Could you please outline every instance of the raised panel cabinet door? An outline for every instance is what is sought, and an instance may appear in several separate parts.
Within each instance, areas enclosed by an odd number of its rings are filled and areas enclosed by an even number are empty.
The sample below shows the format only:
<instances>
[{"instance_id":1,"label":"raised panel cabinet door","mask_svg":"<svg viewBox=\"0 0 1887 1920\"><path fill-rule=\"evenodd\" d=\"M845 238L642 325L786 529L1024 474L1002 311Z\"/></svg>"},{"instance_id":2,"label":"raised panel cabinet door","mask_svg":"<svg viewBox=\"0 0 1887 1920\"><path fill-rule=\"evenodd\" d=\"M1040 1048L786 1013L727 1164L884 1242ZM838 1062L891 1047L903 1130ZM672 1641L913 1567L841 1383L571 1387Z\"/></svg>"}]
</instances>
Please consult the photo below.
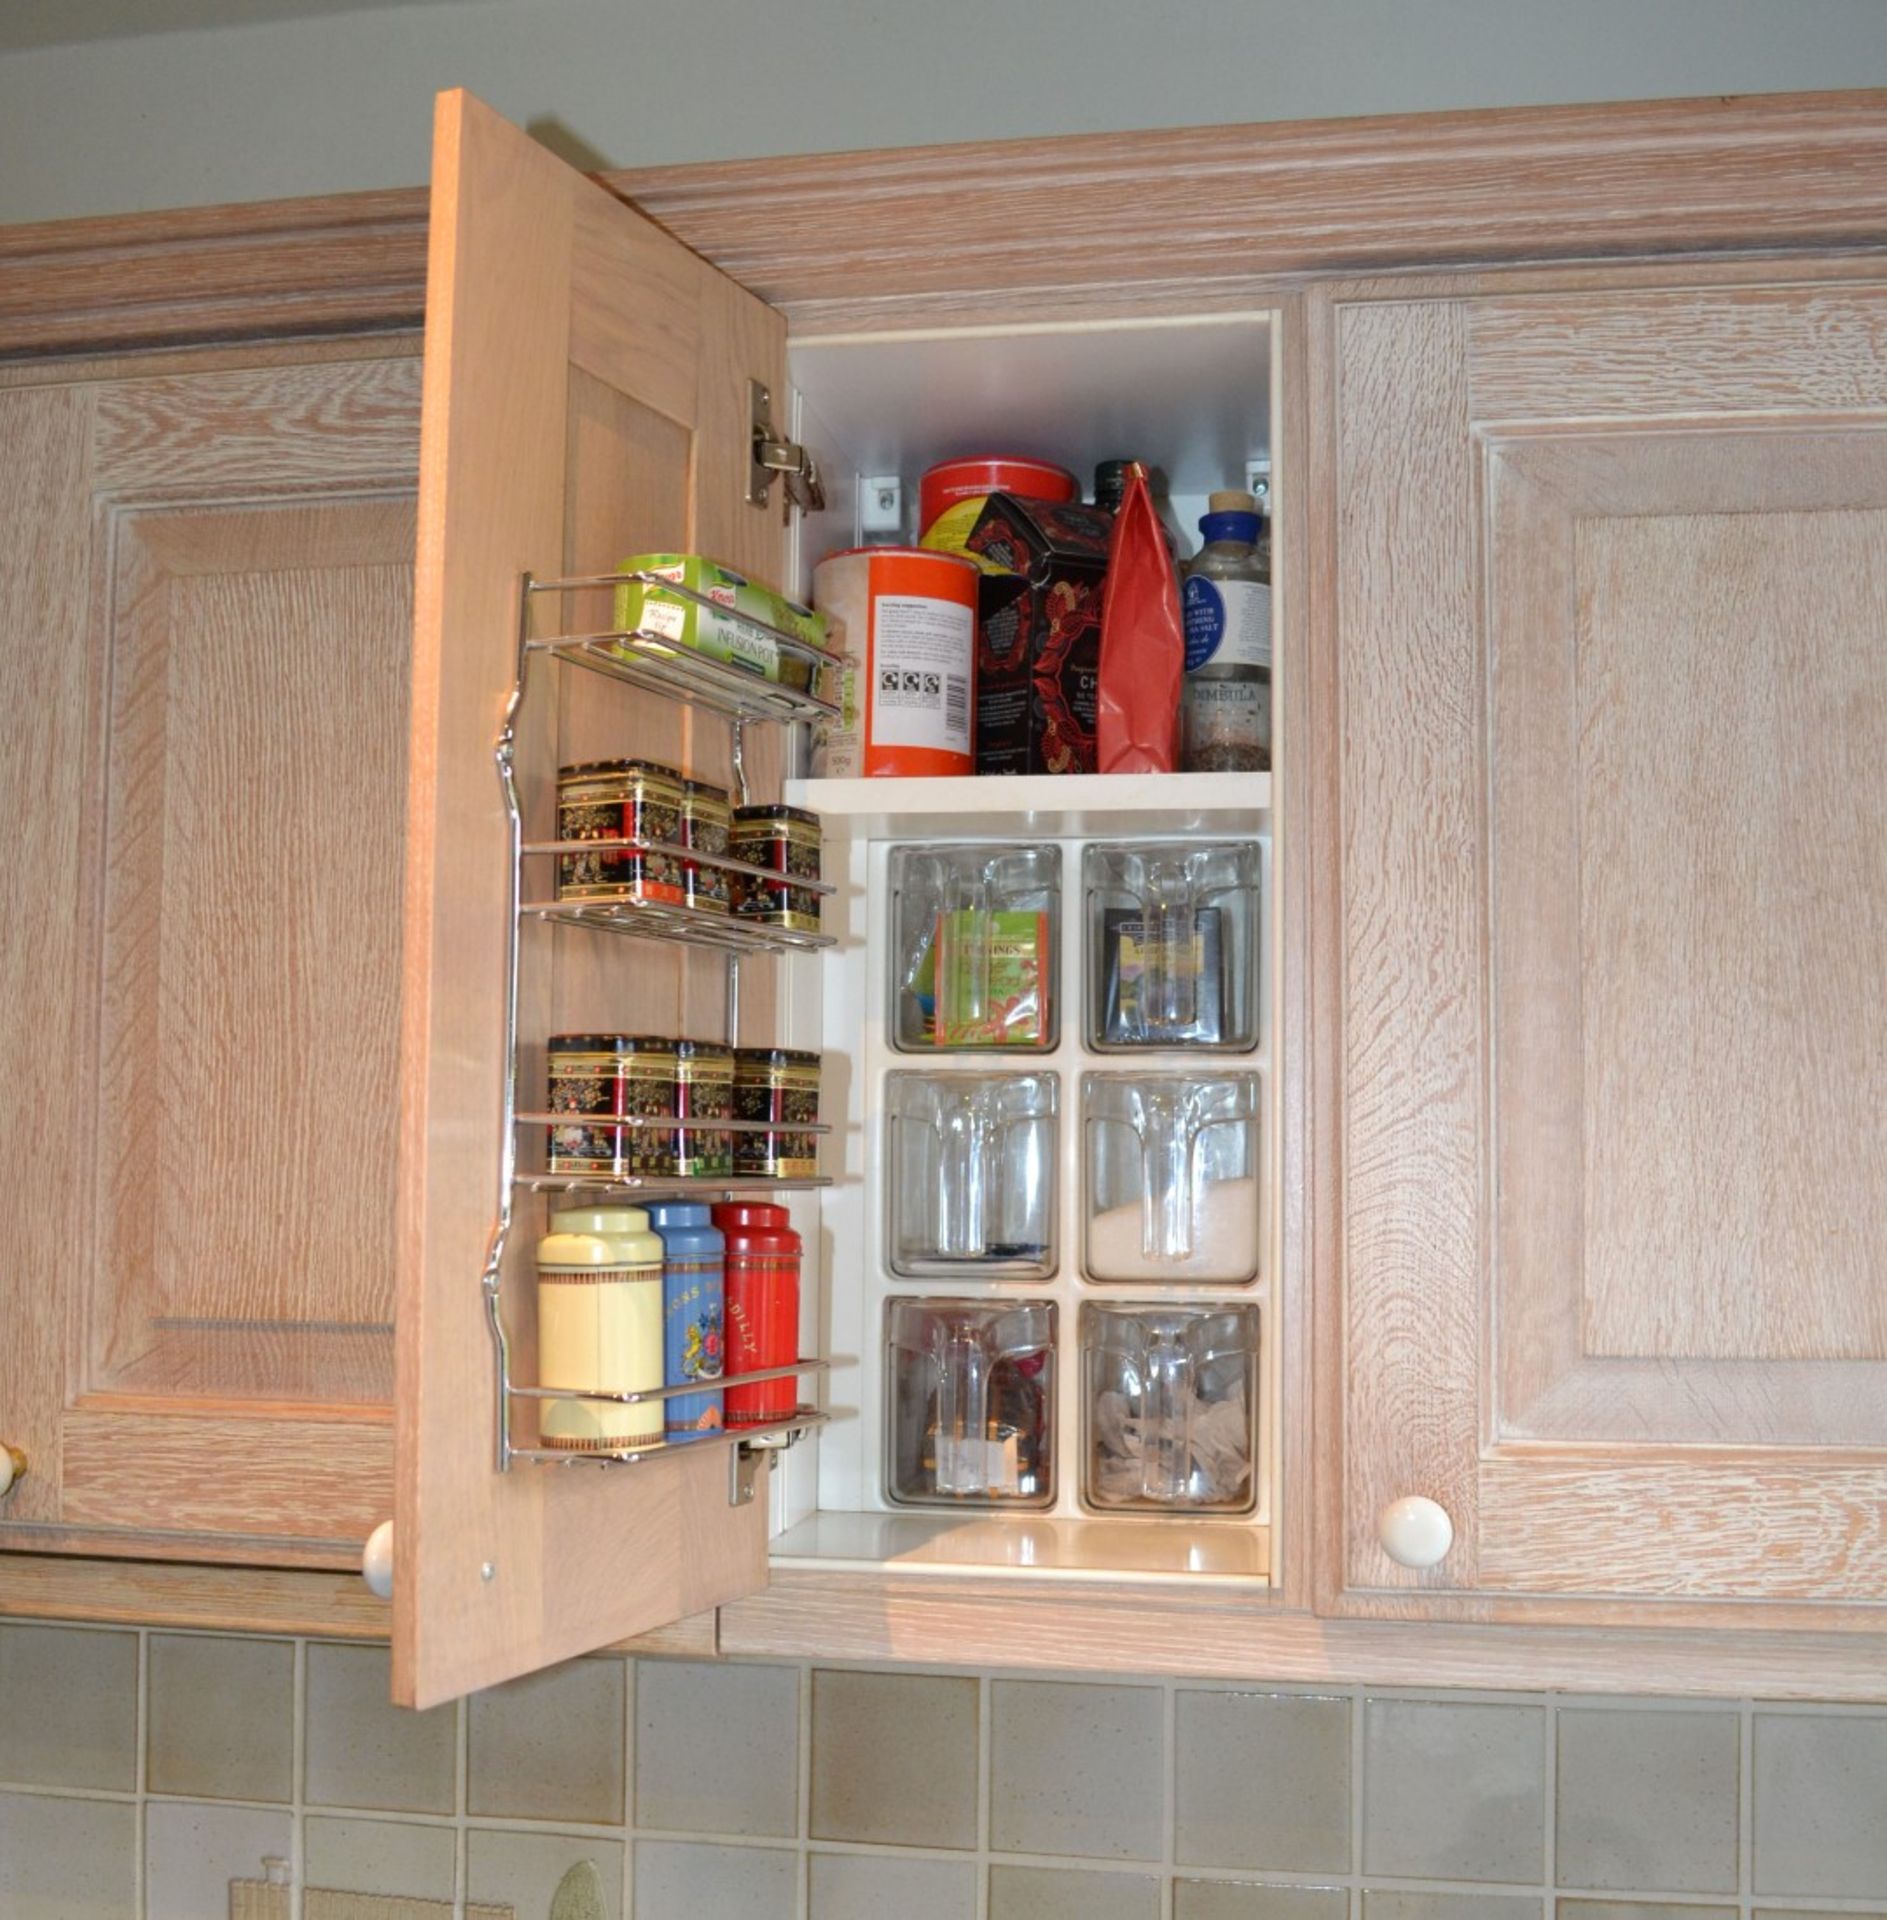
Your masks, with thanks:
<instances>
[{"instance_id":1,"label":"raised panel cabinet door","mask_svg":"<svg viewBox=\"0 0 1887 1920\"><path fill-rule=\"evenodd\" d=\"M727 1448L683 1449L633 1465L497 1463L497 1371L480 1285L500 1208L511 839L493 752L519 665L521 579L597 574L633 553L694 549L777 580L787 553L780 507L747 504L752 379L784 395L784 321L651 223L462 92L439 99L434 153L412 709L399 1192L398 1358L393 1683L397 1700L422 1706L662 1625L759 1589L766 1582L766 1473L751 1504L730 1505ZM525 1107L542 1081L545 1037L555 1032L630 1031L722 1038L726 992L719 958L583 929L530 926L521 939L517 1014ZM544 663L534 667L515 745L525 841L555 840L555 775L559 764L645 754L725 786L730 775L726 724L597 676ZM519 1196L498 1282L517 1378L530 1379L535 1240L545 1229L545 1200ZM612 626L610 595L592 590L544 611L551 630L602 631ZM761 799L777 781L778 744L756 739L746 760ZM759 967L742 981L742 1020L763 1021L773 984ZM520 1138L521 1165L541 1165L542 1138Z\"/></svg>"},{"instance_id":2,"label":"raised panel cabinet door","mask_svg":"<svg viewBox=\"0 0 1887 1920\"><path fill-rule=\"evenodd\" d=\"M273 349L250 367L18 371L0 388L1 639L9 688L0 771L11 835L0 924L0 1046L13 1092L0 1114L12 1182L3 1209L10 1273L0 1331L0 1438L25 1452L29 1471L0 1504L0 1548L346 1566L391 1497L393 1168L398 1099L399 905L419 388L418 358L381 348L369 354Z\"/></svg>"},{"instance_id":3,"label":"raised panel cabinet door","mask_svg":"<svg viewBox=\"0 0 1887 1920\"><path fill-rule=\"evenodd\" d=\"M1887 1566L1887 287L1856 280L1609 288L1598 275L1581 290L1326 299L1314 330L1315 400L1325 411L1321 564L1330 587L1313 684L1326 760L1315 823L1330 880L1315 909L1326 1057L1319 1321L1324 1601L1345 1611L1879 1626Z\"/></svg>"}]
</instances>

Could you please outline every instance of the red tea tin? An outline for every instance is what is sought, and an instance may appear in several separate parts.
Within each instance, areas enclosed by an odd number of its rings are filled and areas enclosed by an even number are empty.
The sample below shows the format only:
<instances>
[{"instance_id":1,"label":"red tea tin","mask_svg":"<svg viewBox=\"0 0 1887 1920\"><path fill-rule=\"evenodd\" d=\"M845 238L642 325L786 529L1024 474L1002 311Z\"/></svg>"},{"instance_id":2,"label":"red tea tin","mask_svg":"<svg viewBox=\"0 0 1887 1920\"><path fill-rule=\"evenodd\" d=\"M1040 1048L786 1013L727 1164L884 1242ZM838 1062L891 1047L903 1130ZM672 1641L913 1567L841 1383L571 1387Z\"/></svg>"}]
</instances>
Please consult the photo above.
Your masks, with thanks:
<instances>
[{"instance_id":1,"label":"red tea tin","mask_svg":"<svg viewBox=\"0 0 1887 1920\"><path fill-rule=\"evenodd\" d=\"M920 533L927 533L942 515L963 500L1003 492L1062 504L1080 498L1080 483L1076 475L1055 463L1026 456L992 455L953 459L931 466L920 480Z\"/></svg>"},{"instance_id":2,"label":"red tea tin","mask_svg":"<svg viewBox=\"0 0 1887 1920\"><path fill-rule=\"evenodd\" d=\"M712 1220L725 1237L725 1379L725 1419L729 1428L762 1424L791 1416L798 1403L798 1381L791 1376L745 1388L732 1384L739 1375L789 1365L797 1359L802 1242L783 1206L768 1203L722 1202L712 1208Z\"/></svg>"}]
</instances>

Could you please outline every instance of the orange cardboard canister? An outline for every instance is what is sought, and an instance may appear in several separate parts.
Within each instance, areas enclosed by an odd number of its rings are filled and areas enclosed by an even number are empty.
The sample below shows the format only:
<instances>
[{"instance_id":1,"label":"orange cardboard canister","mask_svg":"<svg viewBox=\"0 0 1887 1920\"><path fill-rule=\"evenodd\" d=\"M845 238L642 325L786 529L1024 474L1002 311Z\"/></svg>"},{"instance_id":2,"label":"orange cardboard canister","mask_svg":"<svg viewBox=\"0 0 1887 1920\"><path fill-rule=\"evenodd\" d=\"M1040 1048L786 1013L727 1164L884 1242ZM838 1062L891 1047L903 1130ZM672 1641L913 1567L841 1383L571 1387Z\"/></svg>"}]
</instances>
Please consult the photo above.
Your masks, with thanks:
<instances>
[{"instance_id":1,"label":"orange cardboard canister","mask_svg":"<svg viewBox=\"0 0 1887 1920\"><path fill-rule=\"evenodd\" d=\"M882 547L847 550L828 556L814 570L814 602L833 624L832 647L849 658L842 676L841 718L827 724L815 759L815 770L827 777L957 775L974 771L972 729L978 568L962 556L919 549Z\"/></svg>"}]
</instances>

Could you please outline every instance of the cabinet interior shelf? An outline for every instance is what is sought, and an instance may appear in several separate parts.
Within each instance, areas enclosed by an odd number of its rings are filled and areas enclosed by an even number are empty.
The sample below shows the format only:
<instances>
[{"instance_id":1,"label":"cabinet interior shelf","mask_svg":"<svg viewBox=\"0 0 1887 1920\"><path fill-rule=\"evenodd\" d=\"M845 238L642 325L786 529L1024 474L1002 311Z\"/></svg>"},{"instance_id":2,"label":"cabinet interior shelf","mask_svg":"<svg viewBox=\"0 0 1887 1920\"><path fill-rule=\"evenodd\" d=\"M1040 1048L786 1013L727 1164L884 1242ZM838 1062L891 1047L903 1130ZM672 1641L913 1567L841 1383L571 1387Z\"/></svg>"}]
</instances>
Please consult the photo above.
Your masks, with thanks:
<instances>
[{"instance_id":1,"label":"cabinet interior shelf","mask_svg":"<svg viewBox=\"0 0 1887 1920\"><path fill-rule=\"evenodd\" d=\"M774 926L727 914L629 898L532 901L521 902L518 911L523 918L585 926L641 938L654 938L735 953L772 953L825 949L836 944L833 935Z\"/></svg>"},{"instance_id":2,"label":"cabinet interior shelf","mask_svg":"<svg viewBox=\"0 0 1887 1920\"><path fill-rule=\"evenodd\" d=\"M1271 806L1270 773L1168 773L1154 774L819 778L788 780L785 800L820 813L829 839L845 834L864 839L895 837L1080 837L1261 831L1268 825Z\"/></svg>"}]
</instances>

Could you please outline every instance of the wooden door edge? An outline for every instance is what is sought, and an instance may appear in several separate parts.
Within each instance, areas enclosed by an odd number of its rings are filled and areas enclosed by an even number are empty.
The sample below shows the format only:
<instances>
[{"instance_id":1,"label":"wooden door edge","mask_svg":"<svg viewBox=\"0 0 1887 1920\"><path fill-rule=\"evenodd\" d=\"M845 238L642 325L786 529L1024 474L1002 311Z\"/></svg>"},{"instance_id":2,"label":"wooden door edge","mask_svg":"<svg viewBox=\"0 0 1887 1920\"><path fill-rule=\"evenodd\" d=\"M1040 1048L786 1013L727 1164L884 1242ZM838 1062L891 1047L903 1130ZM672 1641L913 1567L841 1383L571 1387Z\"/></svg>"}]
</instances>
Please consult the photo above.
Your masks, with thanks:
<instances>
[{"instance_id":1,"label":"wooden door edge","mask_svg":"<svg viewBox=\"0 0 1887 1920\"><path fill-rule=\"evenodd\" d=\"M26 1554L0 1550L0 1618L272 1634L386 1643L392 1634L391 1606L370 1594L356 1572L131 1560L69 1554ZM716 1614L709 1611L607 1649L640 1656L706 1659L719 1656Z\"/></svg>"}]
</instances>

